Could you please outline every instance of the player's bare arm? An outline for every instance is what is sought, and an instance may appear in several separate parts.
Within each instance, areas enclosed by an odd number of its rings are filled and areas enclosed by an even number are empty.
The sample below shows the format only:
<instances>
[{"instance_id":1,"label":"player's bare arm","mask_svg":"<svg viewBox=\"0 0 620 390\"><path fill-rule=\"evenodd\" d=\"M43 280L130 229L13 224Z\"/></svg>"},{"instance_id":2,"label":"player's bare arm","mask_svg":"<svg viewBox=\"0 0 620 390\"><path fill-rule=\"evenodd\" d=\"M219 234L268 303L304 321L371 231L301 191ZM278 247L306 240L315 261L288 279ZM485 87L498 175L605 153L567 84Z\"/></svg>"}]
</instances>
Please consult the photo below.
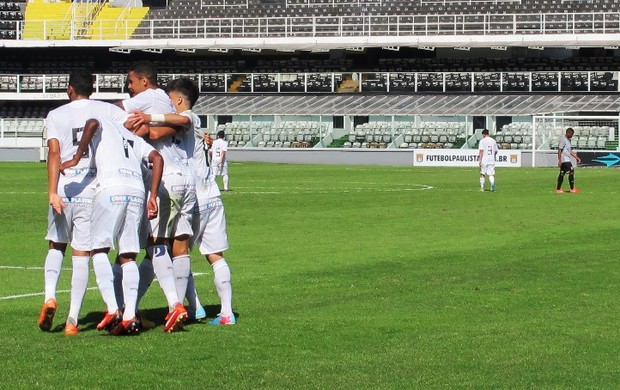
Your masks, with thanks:
<instances>
[{"instance_id":1,"label":"player's bare arm","mask_svg":"<svg viewBox=\"0 0 620 390\"><path fill-rule=\"evenodd\" d=\"M478 158L479 166L482 166L482 162L483 156L484 151L483 150L479 150Z\"/></svg>"},{"instance_id":2,"label":"player's bare arm","mask_svg":"<svg viewBox=\"0 0 620 390\"><path fill-rule=\"evenodd\" d=\"M182 128L166 126L149 126L148 129L149 130L148 134L148 138L152 140L156 140L174 136L180 131L184 131Z\"/></svg>"},{"instance_id":3,"label":"player's bare arm","mask_svg":"<svg viewBox=\"0 0 620 390\"><path fill-rule=\"evenodd\" d=\"M96 132L100 127L99 121L95 119L88 119L83 131L82 137L79 143L78 148L76 153L71 160L62 163L60 167L60 171L62 172L66 169L77 165L88 149L89 145L93 138Z\"/></svg>"},{"instance_id":4,"label":"player's bare arm","mask_svg":"<svg viewBox=\"0 0 620 390\"><path fill-rule=\"evenodd\" d=\"M49 203L56 213L60 214L66 206L60 197L57 192L61 164L60 159L60 147L58 139L50 139L48 142L48 148L49 148L47 164L48 178L48 187Z\"/></svg>"},{"instance_id":5,"label":"player's bare arm","mask_svg":"<svg viewBox=\"0 0 620 390\"><path fill-rule=\"evenodd\" d=\"M179 126L184 128L188 128L191 124L191 119L187 116L176 114L149 114L141 112L134 112L131 116L137 119L139 124L147 124L152 122L165 123L171 126Z\"/></svg>"},{"instance_id":6,"label":"player's bare arm","mask_svg":"<svg viewBox=\"0 0 620 390\"><path fill-rule=\"evenodd\" d=\"M575 158L578 163L582 162L581 161L581 159L577 154L577 153L573 151L571 151L571 156Z\"/></svg>"},{"instance_id":7,"label":"player's bare arm","mask_svg":"<svg viewBox=\"0 0 620 390\"><path fill-rule=\"evenodd\" d=\"M156 199L162 176L164 163L162 156L158 152L153 150L148 157L149 162L152 163L152 176L149 199L147 201L147 215L149 219L153 219L157 216L158 212L157 200Z\"/></svg>"},{"instance_id":8,"label":"player's bare arm","mask_svg":"<svg viewBox=\"0 0 620 390\"><path fill-rule=\"evenodd\" d=\"M560 147L558 150L558 167L561 167L562 163L562 150Z\"/></svg>"}]
</instances>

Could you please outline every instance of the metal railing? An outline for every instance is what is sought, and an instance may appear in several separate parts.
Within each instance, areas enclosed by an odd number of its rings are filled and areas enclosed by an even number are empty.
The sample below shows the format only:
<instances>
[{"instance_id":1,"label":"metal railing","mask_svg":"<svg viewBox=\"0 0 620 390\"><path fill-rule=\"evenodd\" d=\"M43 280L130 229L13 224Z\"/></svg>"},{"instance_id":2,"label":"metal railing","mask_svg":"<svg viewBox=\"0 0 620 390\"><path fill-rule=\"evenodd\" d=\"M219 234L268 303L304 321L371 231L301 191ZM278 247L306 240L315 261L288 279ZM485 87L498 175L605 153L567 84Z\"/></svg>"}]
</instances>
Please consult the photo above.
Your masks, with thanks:
<instances>
[{"instance_id":1,"label":"metal railing","mask_svg":"<svg viewBox=\"0 0 620 390\"><path fill-rule=\"evenodd\" d=\"M236 18L209 18L145 19L132 35L130 25L136 20L115 21L116 36L125 32L121 39L210 39L233 38L304 38L327 37L382 37L464 36L468 35L481 36L538 34L542 35L565 34L613 34L620 33L620 12L590 13L478 14L456 15L452 14L436 15L360 15L354 16L302 17ZM67 24L76 22L46 20L33 22L41 26L41 35L48 38L56 28L67 28ZM99 31L106 21L101 21L100 26L93 25L93 37L78 34L79 26L73 26L70 40L85 39L105 39L106 31ZM17 37L21 40L21 31L25 22L21 21L17 23Z\"/></svg>"}]
</instances>

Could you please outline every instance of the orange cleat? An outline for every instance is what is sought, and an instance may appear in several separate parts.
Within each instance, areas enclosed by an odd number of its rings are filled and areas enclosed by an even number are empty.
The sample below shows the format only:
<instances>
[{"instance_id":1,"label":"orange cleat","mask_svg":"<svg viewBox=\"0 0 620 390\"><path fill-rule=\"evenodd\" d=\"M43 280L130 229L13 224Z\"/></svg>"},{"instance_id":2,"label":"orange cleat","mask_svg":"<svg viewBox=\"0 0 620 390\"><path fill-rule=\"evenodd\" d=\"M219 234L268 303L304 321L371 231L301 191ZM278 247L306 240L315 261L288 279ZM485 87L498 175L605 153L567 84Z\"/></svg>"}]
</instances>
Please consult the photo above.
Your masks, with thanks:
<instances>
[{"instance_id":1,"label":"orange cleat","mask_svg":"<svg viewBox=\"0 0 620 390\"><path fill-rule=\"evenodd\" d=\"M97 325L97 329L100 330L107 330L109 331L115 327L122 319L122 315L120 311L118 309L116 312L112 313L108 313L106 309L105 314L105 315L102 321Z\"/></svg>"},{"instance_id":2,"label":"orange cleat","mask_svg":"<svg viewBox=\"0 0 620 390\"><path fill-rule=\"evenodd\" d=\"M66 336L73 336L78 334L79 332L79 328L75 325L71 323L67 323L65 326L64 332Z\"/></svg>"},{"instance_id":3,"label":"orange cleat","mask_svg":"<svg viewBox=\"0 0 620 390\"><path fill-rule=\"evenodd\" d=\"M43 305L39 316L38 323L39 328L44 331L50 331L52 326L54 316L57 308L57 304L55 299L49 298Z\"/></svg>"},{"instance_id":4,"label":"orange cleat","mask_svg":"<svg viewBox=\"0 0 620 390\"><path fill-rule=\"evenodd\" d=\"M175 309L167 314L166 318L166 322L163 328L164 332L173 332L177 331L181 329L184 321L188 319L188 314L185 308L182 304L178 303L174 308Z\"/></svg>"},{"instance_id":5,"label":"orange cleat","mask_svg":"<svg viewBox=\"0 0 620 390\"><path fill-rule=\"evenodd\" d=\"M134 318L117 323L115 327L110 331L110 335L116 336L123 335L137 335L139 332L139 327L138 322L135 316Z\"/></svg>"}]
</instances>

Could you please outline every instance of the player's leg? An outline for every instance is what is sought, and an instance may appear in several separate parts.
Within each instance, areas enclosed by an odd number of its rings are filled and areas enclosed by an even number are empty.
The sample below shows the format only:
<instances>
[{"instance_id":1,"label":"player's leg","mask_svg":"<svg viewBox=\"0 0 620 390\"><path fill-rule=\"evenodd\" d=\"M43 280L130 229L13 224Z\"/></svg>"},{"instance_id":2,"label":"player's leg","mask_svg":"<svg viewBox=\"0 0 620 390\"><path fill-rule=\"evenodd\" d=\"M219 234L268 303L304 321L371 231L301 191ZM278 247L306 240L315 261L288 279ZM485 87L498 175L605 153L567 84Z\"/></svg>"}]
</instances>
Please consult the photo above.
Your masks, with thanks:
<instances>
[{"instance_id":1,"label":"player's leg","mask_svg":"<svg viewBox=\"0 0 620 390\"><path fill-rule=\"evenodd\" d=\"M179 208L177 216L174 222L174 237L172 241L171 248L177 294L181 302L186 294L191 265L189 253L190 239L193 233L192 226L193 214L196 203L196 195L193 176L188 175L184 177L185 185L178 187L186 189L181 193L176 194L177 203Z\"/></svg>"},{"instance_id":2,"label":"player's leg","mask_svg":"<svg viewBox=\"0 0 620 390\"><path fill-rule=\"evenodd\" d=\"M556 192L561 192L562 190L562 186L564 178L565 173L561 166L560 171L557 180Z\"/></svg>"},{"instance_id":3,"label":"player's leg","mask_svg":"<svg viewBox=\"0 0 620 390\"><path fill-rule=\"evenodd\" d=\"M486 166L482 165L480 167L480 176L479 180L480 184L480 191L484 191L485 183L485 167Z\"/></svg>"},{"instance_id":4,"label":"player's leg","mask_svg":"<svg viewBox=\"0 0 620 390\"><path fill-rule=\"evenodd\" d=\"M495 166L491 164L487 166L487 172L486 172L489 182L491 186L491 190L493 193L496 189L495 184Z\"/></svg>"},{"instance_id":5,"label":"player's leg","mask_svg":"<svg viewBox=\"0 0 620 390\"><path fill-rule=\"evenodd\" d=\"M229 191L229 182L228 167L227 162L223 162L225 163L222 163L222 169L221 173L223 184L224 191Z\"/></svg>"},{"instance_id":6,"label":"player's leg","mask_svg":"<svg viewBox=\"0 0 620 390\"><path fill-rule=\"evenodd\" d=\"M571 168L569 172L569 179L570 191L573 192L575 191L575 183L574 166L573 168L571 164Z\"/></svg>"},{"instance_id":7,"label":"player's leg","mask_svg":"<svg viewBox=\"0 0 620 390\"><path fill-rule=\"evenodd\" d=\"M217 293L220 299L221 306L220 313L215 319L208 323L215 325L235 324L236 320L232 310L232 295L231 274L229 266L226 260L223 256L223 252L228 248L228 244L226 228L226 222L223 204L220 197L208 199L204 205L200 204L201 214L200 251L210 263L214 273L214 281Z\"/></svg>"},{"instance_id":8,"label":"player's leg","mask_svg":"<svg viewBox=\"0 0 620 390\"><path fill-rule=\"evenodd\" d=\"M44 301L38 319L38 325L41 330L48 331L51 329L57 307L56 296L57 285L60 277L61 269L65 251L70 238L70 224L71 210L69 202L66 202L67 208L60 214L56 213L50 205L48 215L48 231L45 239L48 240L48 251L45 259L44 268Z\"/></svg>"},{"instance_id":9,"label":"player's leg","mask_svg":"<svg viewBox=\"0 0 620 390\"><path fill-rule=\"evenodd\" d=\"M206 313L198 296L193 275L191 271L189 276L186 293L186 298L188 302L188 315L198 321L202 320L206 317Z\"/></svg>"}]
</instances>

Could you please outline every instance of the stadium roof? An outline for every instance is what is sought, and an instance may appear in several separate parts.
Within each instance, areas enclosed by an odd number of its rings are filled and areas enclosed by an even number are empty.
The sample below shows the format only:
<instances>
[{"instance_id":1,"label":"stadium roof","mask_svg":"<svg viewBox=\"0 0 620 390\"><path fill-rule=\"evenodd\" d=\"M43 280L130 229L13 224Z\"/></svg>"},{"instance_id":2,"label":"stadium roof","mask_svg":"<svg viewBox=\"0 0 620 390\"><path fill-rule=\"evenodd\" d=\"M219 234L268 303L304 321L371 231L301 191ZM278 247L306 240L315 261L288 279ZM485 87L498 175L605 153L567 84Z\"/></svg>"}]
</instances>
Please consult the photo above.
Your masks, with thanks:
<instances>
[{"instance_id":1,"label":"stadium roof","mask_svg":"<svg viewBox=\"0 0 620 390\"><path fill-rule=\"evenodd\" d=\"M194 112L201 115L210 114L229 115L393 115L475 116L493 115L504 116L537 115L556 113L596 112L620 112L620 95L616 94L503 94L499 95L487 94L448 94L382 95L338 94L322 95L276 95L243 95L211 95L200 97L194 108Z\"/></svg>"}]
</instances>

